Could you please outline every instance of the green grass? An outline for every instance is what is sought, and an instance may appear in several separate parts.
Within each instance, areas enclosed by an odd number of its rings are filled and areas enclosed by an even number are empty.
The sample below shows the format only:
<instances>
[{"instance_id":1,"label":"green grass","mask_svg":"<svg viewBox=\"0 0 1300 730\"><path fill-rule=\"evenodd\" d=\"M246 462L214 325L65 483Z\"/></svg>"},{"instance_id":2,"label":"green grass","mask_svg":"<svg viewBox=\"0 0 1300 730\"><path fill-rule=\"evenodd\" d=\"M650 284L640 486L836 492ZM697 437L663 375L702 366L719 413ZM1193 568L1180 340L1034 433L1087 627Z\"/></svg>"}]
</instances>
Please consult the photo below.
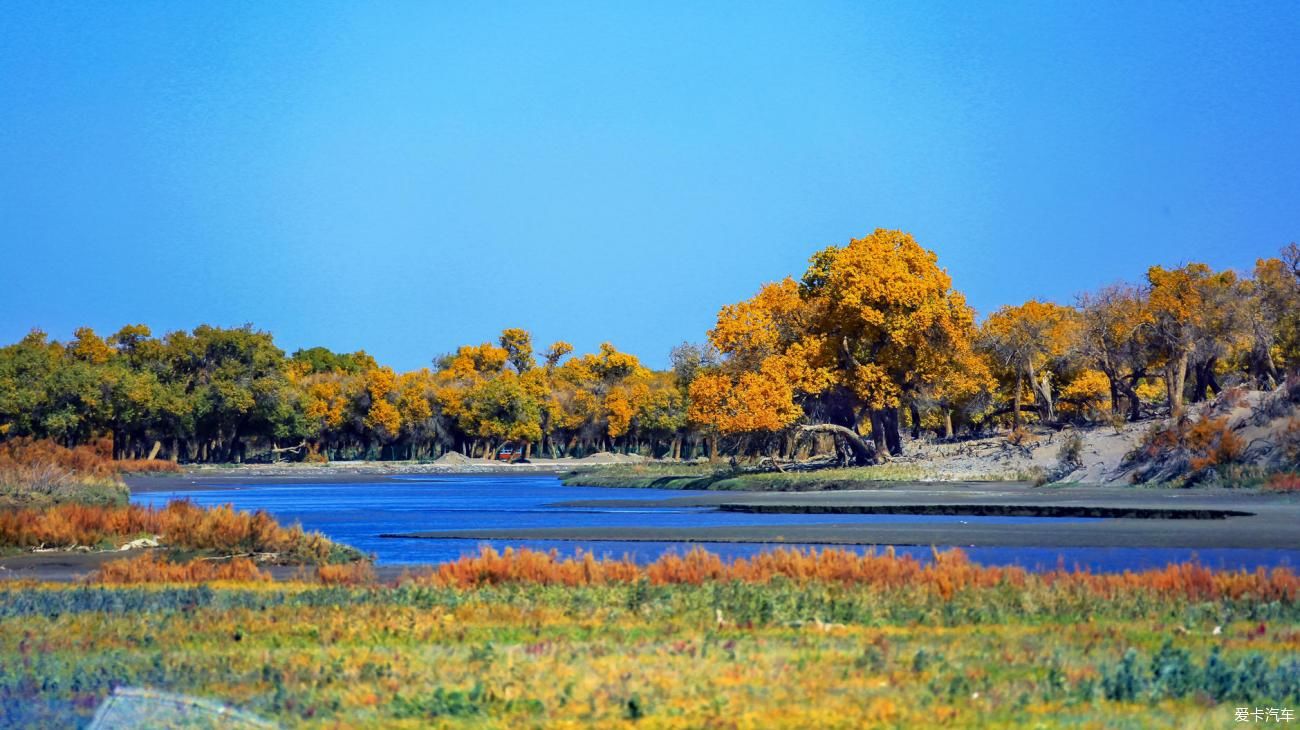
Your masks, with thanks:
<instances>
[{"instance_id":1,"label":"green grass","mask_svg":"<svg viewBox=\"0 0 1300 730\"><path fill-rule=\"evenodd\" d=\"M133 588L0 586L0 713L6 727L61 727L82 724L114 685L143 686L228 702L289 727L529 728L538 727L970 727L1229 727L1235 706L1295 706L1300 697L1300 612L1294 602L1157 600L1138 591L1108 600L1040 588L1025 591L1005 586L960 591L947 599L911 588L884 591L870 586L780 581L768 584L630 585L583 587L516 585L462 589L413 586L347 589L288 584Z\"/></svg>"},{"instance_id":2,"label":"green grass","mask_svg":"<svg viewBox=\"0 0 1300 730\"><path fill-rule=\"evenodd\" d=\"M815 491L880 488L899 482L934 481L1033 481L1034 474L1013 470L973 478L969 476L946 474L919 464L890 462L866 467L833 468L814 471L758 471L734 470L724 465L700 464L643 464L594 467L573 472L562 479L566 485L581 486L675 489L695 489L743 491Z\"/></svg>"}]
</instances>

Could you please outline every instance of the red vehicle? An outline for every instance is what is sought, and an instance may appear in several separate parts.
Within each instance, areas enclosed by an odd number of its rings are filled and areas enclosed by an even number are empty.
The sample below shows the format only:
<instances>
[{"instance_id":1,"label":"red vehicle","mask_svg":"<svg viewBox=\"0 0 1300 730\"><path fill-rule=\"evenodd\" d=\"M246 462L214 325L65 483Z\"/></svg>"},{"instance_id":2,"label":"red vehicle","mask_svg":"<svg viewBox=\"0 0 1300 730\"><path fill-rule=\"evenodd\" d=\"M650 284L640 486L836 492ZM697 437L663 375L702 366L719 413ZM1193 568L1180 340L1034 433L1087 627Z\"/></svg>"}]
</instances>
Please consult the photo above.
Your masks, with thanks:
<instances>
[{"instance_id":1,"label":"red vehicle","mask_svg":"<svg viewBox=\"0 0 1300 730\"><path fill-rule=\"evenodd\" d=\"M499 460L512 461L522 456L522 451L513 446L503 446L497 453L496 459Z\"/></svg>"}]
</instances>

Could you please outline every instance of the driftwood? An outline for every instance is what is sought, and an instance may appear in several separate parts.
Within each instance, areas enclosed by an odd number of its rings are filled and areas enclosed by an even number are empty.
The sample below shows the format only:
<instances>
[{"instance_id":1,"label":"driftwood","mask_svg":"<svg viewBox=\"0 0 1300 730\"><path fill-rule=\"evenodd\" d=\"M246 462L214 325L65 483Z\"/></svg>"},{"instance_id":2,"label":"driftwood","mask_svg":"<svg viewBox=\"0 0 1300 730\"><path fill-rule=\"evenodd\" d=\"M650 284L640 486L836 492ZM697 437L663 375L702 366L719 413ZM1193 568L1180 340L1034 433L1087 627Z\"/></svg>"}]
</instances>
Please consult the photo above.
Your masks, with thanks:
<instances>
[{"instance_id":1,"label":"driftwood","mask_svg":"<svg viewBox=\"0 0 1300 730\"><path fill-rule=\"evenodd\" d=\"M270 451L271 451L273 461L278 462L280 453L289 452L296 454L307 448L307 442L305 439L299 444L294 446L284 447L272 447Z\"/></svg>"},{"instance_id":2,"label":"driftwood","mask_svg":"<svg viewBox=\"0 0 1300 730\"><path fill-rule=\"evenodd\" d=\"M800 433L829 433L846 443L854 458L855 464L862 466L874 464L878 461L875 447L873 442L868 442L852 430L845 427L833 424L800 425Z\"/></svg>"}]
</instances>

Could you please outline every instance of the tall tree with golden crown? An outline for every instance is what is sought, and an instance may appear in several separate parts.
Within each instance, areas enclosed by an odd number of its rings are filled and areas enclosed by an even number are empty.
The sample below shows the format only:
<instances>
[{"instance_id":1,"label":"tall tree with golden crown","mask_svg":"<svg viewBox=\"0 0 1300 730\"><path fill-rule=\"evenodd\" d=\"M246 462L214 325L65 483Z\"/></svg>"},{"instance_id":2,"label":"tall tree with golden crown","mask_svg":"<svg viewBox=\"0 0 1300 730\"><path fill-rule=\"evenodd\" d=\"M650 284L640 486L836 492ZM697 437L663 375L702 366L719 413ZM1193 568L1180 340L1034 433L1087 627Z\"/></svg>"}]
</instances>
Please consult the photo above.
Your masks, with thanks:
<instances>
[{"instance_id":1,"label":"tall tree with golden crown","mask_svg":"<svg viewBox=\"0 0 1300 730\"><path fill-rule=\"evenodd\" d=\"M938 388L951 379L972 376L974 313L937 262L937 257L905 232L879 229L868 236L816 252L799 285L789 279L765 286L753 299L723 308L709 340L726 358L715 373L700 376L692 387L692 421L711 421L719 431L742 428L775 429L790 425L802 415L796 405L812 420L852 430L868 418L877 449L900 454L899 409L926 388Z\"/></svg>"}]
</instances>

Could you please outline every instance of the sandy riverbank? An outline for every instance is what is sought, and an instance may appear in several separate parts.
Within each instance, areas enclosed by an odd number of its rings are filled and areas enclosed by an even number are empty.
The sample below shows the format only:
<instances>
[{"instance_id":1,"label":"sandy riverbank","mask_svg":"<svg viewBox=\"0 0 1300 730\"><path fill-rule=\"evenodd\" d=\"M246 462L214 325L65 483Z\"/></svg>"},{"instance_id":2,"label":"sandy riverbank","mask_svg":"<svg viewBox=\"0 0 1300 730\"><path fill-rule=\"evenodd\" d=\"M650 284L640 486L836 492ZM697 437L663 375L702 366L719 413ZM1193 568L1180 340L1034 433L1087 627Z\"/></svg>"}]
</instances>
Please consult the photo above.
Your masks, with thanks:
<instances>
[{"instance_id":1,"label":"sandy riverbank","mask_svg":"<svg viewBox=\"0 0 1300 730\"><path fill-rule=\"evenodd\" d=\"M968 522L895 521L867 524L782 525L758 527L632 528L618 527L504 529L405 533L399 537L435 539L516 539L717 542L775 542L871 545L918 545L1004 547L1227 548L1300 550L1300 498L1248 490L1211 489L1183 490L1093 486L1037 487L1013 483L896 484L887 489L800 493L707 493L661 500L586 500L566 502L559 506L582 508L613 508L634 506L639 509L698 507L735 508L778 513L848 513L881 512L1002 514L1092 514L1114 510L1155 516L1100 519L1047 519L1010 524L990 524L973 516ZM1246 513L1217 519L1194 518L1223 512Z\"/></svg>"},{"instance_id":2,"label":"sandy riverbank","mask_svg":"<svg viewBox=\"0 0 1300 730\"><path fill-rule=\"evenodd\" d=\"M125 480L133 492L182 491L188 489L234 488L254 484L290 484L300 482L335 484L372 482L376 479L390 476L476 474L510 475L562 474L581 468L642 463L650 460L639 456L607 453L600 453L577 459L533 459L526 463L512 463L467 458L453 453L435 462L359 461L310 464L305 463L196 465L188 466L179 474L128 475Z\"/></svg>"}]
</instances>

